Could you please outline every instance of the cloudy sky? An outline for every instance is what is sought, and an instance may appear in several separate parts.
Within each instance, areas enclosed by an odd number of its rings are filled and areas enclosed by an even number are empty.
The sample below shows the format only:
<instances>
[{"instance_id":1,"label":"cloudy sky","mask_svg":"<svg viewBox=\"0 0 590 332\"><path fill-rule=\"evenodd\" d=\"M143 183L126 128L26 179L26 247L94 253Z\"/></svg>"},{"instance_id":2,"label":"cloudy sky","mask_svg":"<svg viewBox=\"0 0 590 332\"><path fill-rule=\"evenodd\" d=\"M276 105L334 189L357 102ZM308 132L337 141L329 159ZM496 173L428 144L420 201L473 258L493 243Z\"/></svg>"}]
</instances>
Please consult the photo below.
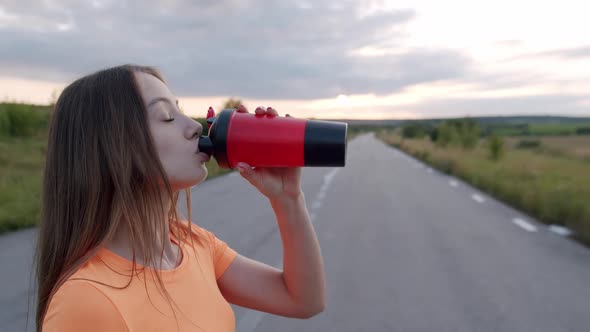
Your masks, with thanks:
<instances>
[{"instance_id":1,"label":"cloudy sky","mask_svg":"<svg viewBox=\"0 0 590 332\"><path fill-rule=\"evenodd\" d=\"M590 0L539 1L527 0L470 1L466 0L329 1L169 0L0 0L0 99L46 103L67 84L78 77L106 67L127 63L151 65L160 69L187 113L204 116L209 105L218 108L228 96L242 99L247 107L274 106L281 112L301 117L334 118L416 118L520 114L590 116Z\"/></svg>"}]
</instances>

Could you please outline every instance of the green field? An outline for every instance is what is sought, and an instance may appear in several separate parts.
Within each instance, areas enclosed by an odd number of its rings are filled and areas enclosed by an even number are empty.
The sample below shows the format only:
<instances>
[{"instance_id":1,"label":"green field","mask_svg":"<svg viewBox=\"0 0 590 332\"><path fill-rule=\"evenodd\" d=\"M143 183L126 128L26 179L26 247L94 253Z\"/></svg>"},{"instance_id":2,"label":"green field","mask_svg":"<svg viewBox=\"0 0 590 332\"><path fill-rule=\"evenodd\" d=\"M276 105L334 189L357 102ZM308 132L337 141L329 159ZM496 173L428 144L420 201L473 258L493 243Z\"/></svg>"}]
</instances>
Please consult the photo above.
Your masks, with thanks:
<instances>
[{"instance_id":1,"label":"green field","mask_svg":"<svg viewBox=\"0 0 590 332\"><path fill-rule=\"evenodd\" d=\"M590 122L585 120L561 122L557 120L553 121L545 121L526 123L480 123L483 132L488 135L493 134L504 136L552 136L575 135L590 135Z\"/></svg>"},{"instance_id":2,"label":"green field","mask_svg":"<svg viewBox=\"0 0 590 332\"><path fill-rule=\"evenodd\" d=\"M528 129L530 135L575 135L579 129L584 128L590 128L590 122L580 122L578 123L551 123L541 124L543 123L530 124Z\"/></svg>"},{"instance_id":3,"label":"green field","mask_svg":"<svg viewBox=\"0 0 590 332\"><path fill-rule=\"evenodd\" d=\"M44 140L35 138L11 138L0 138L0 232L8 231L35 224L39 218L42 169L44 162L44 150L46 145Z\"/></svg>"},{"instance_id":4,"label":"green field","mask_svg":"<svg viewBox=\"0 0 590 332\"><path fill-rule=\"evenodd\" d=\"M581 159L590 161L590 135L567 135L565 136L518 136L505 138L509 147L514 148L524 145L523 142L536 142L531 145L539 145L531 150L533 151L553 156L558 156Z\"/></svg>"}]
</instances>

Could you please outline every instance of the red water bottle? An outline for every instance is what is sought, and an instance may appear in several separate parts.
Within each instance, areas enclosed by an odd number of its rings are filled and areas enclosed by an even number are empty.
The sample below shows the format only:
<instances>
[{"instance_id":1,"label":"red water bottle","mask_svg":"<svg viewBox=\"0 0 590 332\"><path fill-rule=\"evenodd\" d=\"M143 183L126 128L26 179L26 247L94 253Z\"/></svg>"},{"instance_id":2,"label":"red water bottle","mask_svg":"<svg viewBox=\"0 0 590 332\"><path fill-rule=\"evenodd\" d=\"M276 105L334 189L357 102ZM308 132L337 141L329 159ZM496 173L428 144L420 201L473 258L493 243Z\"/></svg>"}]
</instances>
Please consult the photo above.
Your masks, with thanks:
<instances>
[{"instance_id":1,"label":"red water bottle","mask_svg":"<svg viewBox=\"0 0 590 332\"><path fill-rule=\"evenodd\" d=\"M283 117L264 114L262 115L238 112L233 109L226 109L216 117L211 107L207 113L208 136L201 136L198 145L198 152L202 152L213 156L221 168L233 169L238 162L244 162L253 167L303 167L307 166L322 167L344 167L346 162L347 138L347 132L348 124L343 122L299 119L291 117Z\"/></svg>"}]
</instances>

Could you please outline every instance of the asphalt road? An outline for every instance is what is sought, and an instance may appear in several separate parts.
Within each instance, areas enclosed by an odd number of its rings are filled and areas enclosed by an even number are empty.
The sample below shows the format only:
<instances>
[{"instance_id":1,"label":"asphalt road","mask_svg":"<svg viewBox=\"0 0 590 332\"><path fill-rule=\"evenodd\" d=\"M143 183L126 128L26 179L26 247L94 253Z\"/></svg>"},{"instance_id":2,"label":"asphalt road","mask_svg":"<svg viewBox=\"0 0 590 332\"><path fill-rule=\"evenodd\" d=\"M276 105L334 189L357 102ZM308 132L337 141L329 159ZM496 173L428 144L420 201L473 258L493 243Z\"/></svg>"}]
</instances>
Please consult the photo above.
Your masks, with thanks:
<instances>
[{"instance_id":1,"label":"asphalt road","mask_svg":"<svg viewBox=\"0 0 590 332\"><path fill-rule=\"evenodd\" d=\"M309 320L290 319L235 307L237 331L485 331L590 331L590 250L563 236L556 234L530 217L499 202L458 180L437 172L379 141L370 134L358 137L349 143L346 168L305 168L303 174L303 186L309 211L319 238L325 263L327 283L327 305L323 313ZM208 180L192 189L193 221L212 231L242 254L277 267L281 266L282 250L280 238L272 210L266 199L237 174ZM0 237L0 331L24 331L35 228Z\"/></svg>"}]
</instances>

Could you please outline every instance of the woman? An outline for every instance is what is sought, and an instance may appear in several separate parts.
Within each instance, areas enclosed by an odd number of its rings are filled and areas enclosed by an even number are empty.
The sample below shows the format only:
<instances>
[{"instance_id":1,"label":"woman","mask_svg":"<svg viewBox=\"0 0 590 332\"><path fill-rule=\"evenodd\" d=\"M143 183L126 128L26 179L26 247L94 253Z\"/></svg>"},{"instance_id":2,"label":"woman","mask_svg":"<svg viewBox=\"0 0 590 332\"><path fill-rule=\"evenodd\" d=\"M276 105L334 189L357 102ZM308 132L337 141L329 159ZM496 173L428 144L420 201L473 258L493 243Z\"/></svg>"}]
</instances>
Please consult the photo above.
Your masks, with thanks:
<instances>
[{"instance_id":1,"label":"woman","mask_svg":"<svg viewBox=\"0 0 590 332\"><path fill-rule=\"evenodd\" d=\"M300 182L301 168L253 168L241 162L238 166L241 176L267 197L276 216L283 243L284 259L282 271L240 255L210 232L192 223L190 207L187 220L179 219L176 209L179 190L185 191L189 208L190 188L206 179L205 155L195 153L203 127L179 110L177 101L158 72L154 68L126 65L100 71L77 80L64 89L57 102L51 121L43 188L43 205L37 255L38 303L36 321L38 331L234 331L235 319L229 303L288 317L307 318L320 313L324 307L325 297L323 265L319 245L309 218ZM258 108L255 113L267 116L279 116L273 108ZM240 105L238 112L249 112Z\"/></svg>"}]
</instances>

